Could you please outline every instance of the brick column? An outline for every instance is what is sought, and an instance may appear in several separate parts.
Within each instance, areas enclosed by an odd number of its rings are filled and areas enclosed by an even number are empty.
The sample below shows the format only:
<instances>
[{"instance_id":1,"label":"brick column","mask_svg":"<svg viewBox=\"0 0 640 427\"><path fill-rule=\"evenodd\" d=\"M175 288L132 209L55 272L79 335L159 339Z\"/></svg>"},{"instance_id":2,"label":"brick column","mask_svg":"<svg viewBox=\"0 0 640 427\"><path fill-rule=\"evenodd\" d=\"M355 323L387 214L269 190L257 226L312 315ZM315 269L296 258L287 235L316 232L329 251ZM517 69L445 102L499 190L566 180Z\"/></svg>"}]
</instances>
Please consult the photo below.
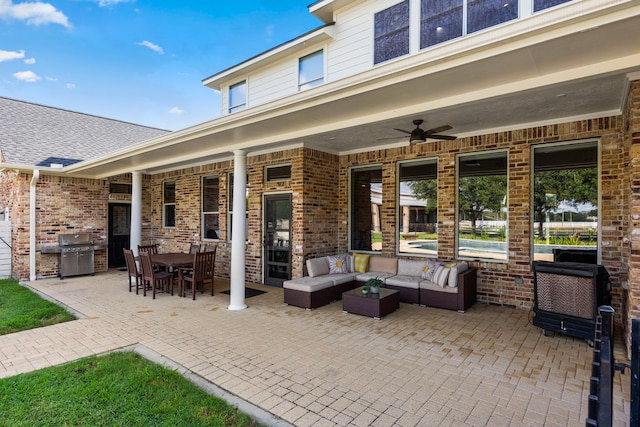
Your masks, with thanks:
<instances>
[{"instance_id":1,"label":"brick column","mask_svg":"<svg viewBox=\"0 0 640 427\"><path fill-rule=\"evenodd\" d=\"M628 287L628 312L625 326L627 343L627 349L630 348L631 319L640 317L640 79L631 82L624 126L628 128L625 136L631 140L629 173L630 185L630 194L629 201L630 213L628 237L630 241Z\"/></svg>"}]
</instances>

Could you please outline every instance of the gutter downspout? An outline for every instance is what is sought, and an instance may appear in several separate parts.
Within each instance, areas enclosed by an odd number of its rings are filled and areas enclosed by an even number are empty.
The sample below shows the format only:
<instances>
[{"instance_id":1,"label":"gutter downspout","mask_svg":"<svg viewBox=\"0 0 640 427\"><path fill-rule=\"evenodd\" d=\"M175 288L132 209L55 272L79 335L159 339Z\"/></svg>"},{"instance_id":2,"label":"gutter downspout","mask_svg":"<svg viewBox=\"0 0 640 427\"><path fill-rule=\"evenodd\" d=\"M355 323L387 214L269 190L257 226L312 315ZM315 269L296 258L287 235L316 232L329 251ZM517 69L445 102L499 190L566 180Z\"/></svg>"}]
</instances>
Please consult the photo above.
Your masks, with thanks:
<instances>
[{"instance_id":1,"label":"gutter downspout","mask_svg":"<svg viewBox=\"0 0 640 427\"><path fill-rule=\"evenodd\" d=\"M36 185L39 178L39 169L33 169L33 176L30 182L30 242L29 246L30 260L30 281L36 281L36 207Z\"/></svg>"}]
</instances>

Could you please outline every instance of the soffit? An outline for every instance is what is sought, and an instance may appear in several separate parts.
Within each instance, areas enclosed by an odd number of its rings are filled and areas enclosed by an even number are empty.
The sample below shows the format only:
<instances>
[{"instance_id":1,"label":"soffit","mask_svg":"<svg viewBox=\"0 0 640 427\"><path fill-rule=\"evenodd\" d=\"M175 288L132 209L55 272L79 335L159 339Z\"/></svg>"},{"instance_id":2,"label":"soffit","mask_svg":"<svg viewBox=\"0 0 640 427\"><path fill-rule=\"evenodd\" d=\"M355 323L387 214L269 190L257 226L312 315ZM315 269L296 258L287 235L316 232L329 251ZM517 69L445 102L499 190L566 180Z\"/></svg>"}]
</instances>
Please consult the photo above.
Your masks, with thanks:
<instances>
[{"instance_id":1,"label":"soffit","mask_svg":"<svg viewBox=\"0 0 640 427\"><path fill-rule=\"evenodd\" d=\"M303 93L154 139L136 147L95 161L70 167L66 173L104 177L134 170L152 173L229 158L236 149L245 149L249 154L295 146L304 146L339 154L408 144L408 139L393 128L412 129L412 119L424 119L423 129L449 124L454 128L446 134L469 136L550 123L620 114L630 73L640 73L640 16L635 16L576 34L571 34L527 45L517 41L501 45L503 53L497 54L489 49L475 52L448 62L421 65L417 59L408 67L396 73L385 73L383 68L339 82L330 83Z\"/></svg>"}]
</instances>

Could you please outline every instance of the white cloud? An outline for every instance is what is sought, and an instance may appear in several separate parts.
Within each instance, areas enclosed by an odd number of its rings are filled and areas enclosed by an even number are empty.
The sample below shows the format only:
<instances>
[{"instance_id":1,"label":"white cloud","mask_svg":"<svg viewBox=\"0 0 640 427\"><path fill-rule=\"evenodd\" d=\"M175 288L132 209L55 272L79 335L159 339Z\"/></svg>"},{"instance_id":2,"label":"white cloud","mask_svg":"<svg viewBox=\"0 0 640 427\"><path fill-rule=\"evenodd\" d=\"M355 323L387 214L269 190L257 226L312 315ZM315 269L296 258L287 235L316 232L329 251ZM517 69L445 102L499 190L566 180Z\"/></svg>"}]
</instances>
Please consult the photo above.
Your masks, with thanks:
<instances>
[{"instance_id":1,"label":"white cloud","mask_svg":"<svg viewBox=\"0 0 640 427\"><path fill-rule=\"evenodd\" d=\"M131 2L136 0L98 0L97 2L100 7L106 7L116 5L120 3L126 3Z\"/></svg>"},{"instance_id":2,"label":"white cloud","mask_svg":"<svg viewBox=\"0 0 640 427\"><path fill-rule=\"evenodd\" d=\"M169 113L178 115L182 115L184 112L184 110L183 110L178 107L173 107L173 108L169 110Z\"/></svg>"},{"instance_id":3,"label":"white cloud","mask_svg":"<svg viewBox=\"0 0 640 427\"><path fill-rule=\"evenodd\" d=\"M267 37L271 37L274 35L275 29L275 25L271 24L270 24L265 27L265 35L266 33Z\"/></svg>"},{"instance_id":4,"label":"white cloud","mask_svg":"<svg viewBox=\"0 0 640 427\"><path fill-rule=\"evenodd\" d=\"M35 58L28 58L24 60L24 63L28 65L31 65L36 63L36 62Z\"/></svg>"},{"instance_id":5,"label":"white cloud","mask_svg":"<svg viewBox=\"0 0 640 427\"><path fill-rule=\"evenodd\" d=\"M61 25L67 28L72 28L66 16L52 5L48 3L38 2L26 2L14 4L12 0L0 0L0 18L9 19L14 19L24 21L29 25L33 25L37 26L52 23Z\"/></svg>"},{"instance_id":6,"label":"white cloud","mask_svg":"<svg viewBox=\"0 0 640 427\"><path fill-rule=\"evenodd\" d=\"M46 80L51 82L55 82L58 81L58 78L52 77L45 77Z\"/></svg>"},{"instance_id":7,"label":"white cloud","mask_svg":"<svg viewBox=\"0 0 640 427\"><path fill-rule=\"evenodd\" d=\"M12 51L8 51L0 50L0 62L9 61L17 59L21 59L24 58L25 54L24 50L22 50L18 52Z\"/></svg>"},{"instance_id":8,"label":"white cloud","mask_svg":"<svg viewBox=\"0 0 640 427\"><path fill-rule=\"evenodd\" d=\"M137 45L138 45L146 47L160 54L164 54L164 53L163 49L159 46L155 44L145 40L146 41L138 42Z\"/></svg>"},{"instance_id":9,"label":"white cloud","mask_svg":"<svg viewBox=\"0 0 640 427\"><path fill-rule=\"evenodd\" d=\"M76 85L77 84L70 83L65 84L66 88L72 90L70 89L75 89Z\"/></svg>"},{"instance_id":10,"label":"white cloud","mask_svg":"<svg viewBox=\"0 0 640 427\"><path fill-rule=\"evenodd\" d=\"M30 83L33 83L38 81L41 80L41 77L31 71L24 71L22 72L17 72L12 75L16 78L16 79Z\"/></svg>"}]
</instances>

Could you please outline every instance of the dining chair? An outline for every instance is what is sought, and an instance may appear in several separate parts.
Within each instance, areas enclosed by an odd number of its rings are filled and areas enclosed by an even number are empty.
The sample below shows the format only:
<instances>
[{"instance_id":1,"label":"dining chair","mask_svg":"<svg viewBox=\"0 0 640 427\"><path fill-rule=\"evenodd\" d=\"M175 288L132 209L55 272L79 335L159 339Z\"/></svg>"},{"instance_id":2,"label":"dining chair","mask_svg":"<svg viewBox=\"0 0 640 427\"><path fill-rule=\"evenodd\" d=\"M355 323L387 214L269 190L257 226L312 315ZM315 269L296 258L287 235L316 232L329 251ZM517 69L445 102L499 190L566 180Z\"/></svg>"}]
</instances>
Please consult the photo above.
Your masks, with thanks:
<instances>
[{"instance_id":1,"label":"dining chair","mask_svg":"<svg viewBox=\"0 0 640 427\"><path fill-rule=\"evenodd\" d=\"M152 244L150 245L138 245L138 255L142 252L147 252L153 254L157 254L158 252L158 244Z\"/></svg>"},{"instance_id":2,"label":"dining chair","mask_svg":"<svg viewBox=\"0 0 640 427\"><path fill-rule=\"evenodd\" d=\"M155 271L151 259L151 253L142 251L139 254L142 270L142 280L145 285L148 283L151 287L154 300L156 296L156 290L160 288L163 292L167 292L169 288L172 296L174 294L173 287L173 274L165 271ZM143 288L144 296L146 296L146 286Z\"/></svg>"},{"instance_id":3,"label":"dining chair","mask_svg":"<svg viewBox=\"0 0 640 427\"><path fill-rule=\"evenodd\" d=\"M140 294L139 293L140 286L144 286L142 279L142 274L138 270L134 254L132 250L124 248L123 250L128 273L129 289L131 293L133 284L132 277L135 281L136 294Z\"/></svg>"},{"instance_id":4,"label":"dining chair","mask_svg":"<svg viewBox=\"0 0 640 427\"><path fill-rule=\"evenodd\" d=\"M190 245L189 252L190 254L194 254L201 251L201 245L196 243L191 243Z\"/></svg>"},{"instance_id":5,"label":"dining chair","mask_svg":"<svg viewBox=\"0 0 640 427\"><path fill-rule=\"evenodd\" d=\"M186 296L186 287L187 283L191 283L192 295L194 301L196 298L196 292L199 287L201 293L204 293L204 286L205 282L211 282L211 295L214 296L214 281L215 259L216 251L209 252L199 252L194 254L194 259L193 268L179 270L179 295L183 297Z\"/></svg>"},{"instance_id":6,"label":"dining chair","mask_svg":"<svg viewBox=\"0 0 640 427\"><path fill-rule=\"evenodd\" d=\"M217 243L215 244L205 244L203 251L204 252L216 252L217 247Z\"/></svg>"}]
</instances>

